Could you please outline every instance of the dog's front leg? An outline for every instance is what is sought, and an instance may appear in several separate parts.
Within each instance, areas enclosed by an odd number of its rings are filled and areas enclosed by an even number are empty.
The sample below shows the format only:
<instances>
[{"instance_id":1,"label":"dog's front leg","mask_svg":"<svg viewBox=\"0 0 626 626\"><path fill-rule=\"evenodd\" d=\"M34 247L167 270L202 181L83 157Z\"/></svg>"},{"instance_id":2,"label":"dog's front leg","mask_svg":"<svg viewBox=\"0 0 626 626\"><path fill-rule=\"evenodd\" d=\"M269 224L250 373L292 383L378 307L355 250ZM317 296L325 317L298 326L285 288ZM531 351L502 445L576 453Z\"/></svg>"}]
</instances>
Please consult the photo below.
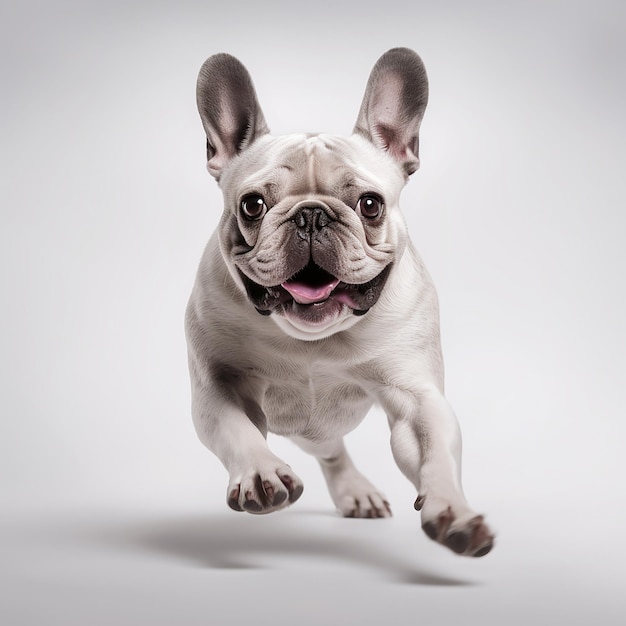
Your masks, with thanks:
<instances>
[{"instance_id":1,"label":"dog's front leg","mask_svg":"<svg viewBox=\"0 0 626 626\"><path fill-rule=\"evenodd\" d=\"M218 457L229 473L227 496L228 505L235 510L258 514L269 513L287 506L299 498L303 490L302 482L289 466L271 452L266 441L265 419L259 406L251 400L241 400L233 390L223 383L204 383L192 374L192 413L195 427L201 442Z\"/></svg>"},{"instance_id":2,"label":"dog's front leg","mask_svg":"<svg viewBox=\"0 0 626 626\"><path fill-rule=\"evenodd\" d=\"M381 401L388 415L391 427L391 444L394 457L400 469L415 486L419 494L414 507L421 512L423 529L430 538L443 544L458 554L481 557L492 549L494 538L482 516L475 513L469 506L463 493L461 482L461 439L458 424L452 408L434 384L422 387L419 391L413 392L395 387L386 388L382 395Z\"/></svg>"}]
</instances>

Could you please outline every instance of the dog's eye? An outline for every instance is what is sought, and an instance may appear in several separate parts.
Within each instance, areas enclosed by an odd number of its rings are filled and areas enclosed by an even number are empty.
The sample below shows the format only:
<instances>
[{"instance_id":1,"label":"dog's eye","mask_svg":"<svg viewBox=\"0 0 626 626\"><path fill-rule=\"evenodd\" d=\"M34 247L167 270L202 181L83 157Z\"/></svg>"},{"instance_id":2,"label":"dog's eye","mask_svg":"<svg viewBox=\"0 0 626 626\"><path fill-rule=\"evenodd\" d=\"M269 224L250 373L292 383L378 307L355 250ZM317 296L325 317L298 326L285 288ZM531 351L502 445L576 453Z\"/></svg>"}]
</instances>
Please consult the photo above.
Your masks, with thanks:
<instances>
[{"instance_id":1,"label":"dog's eye","mask_svg":"<svg viewBox=\"0 0 626 626\"><path fill-rule=\"evenodd\" d=\"M251 220L257 220L263 217L267 210L267 206L262 196L258 194L250 194L241 199L240 209L246 219Z\"/></svg>"},{"instance_id":2,"label":"dog's eye","mask_svg":"<svg viewBox=\"0 0 626 626\"><path fill-rule=\"evenodd\" d=\"M364 194L359 200L356 208L364 218L373 220L379 217L382 213L384 204L378 196L371 194Z\"/></svg>"}]
</instances>

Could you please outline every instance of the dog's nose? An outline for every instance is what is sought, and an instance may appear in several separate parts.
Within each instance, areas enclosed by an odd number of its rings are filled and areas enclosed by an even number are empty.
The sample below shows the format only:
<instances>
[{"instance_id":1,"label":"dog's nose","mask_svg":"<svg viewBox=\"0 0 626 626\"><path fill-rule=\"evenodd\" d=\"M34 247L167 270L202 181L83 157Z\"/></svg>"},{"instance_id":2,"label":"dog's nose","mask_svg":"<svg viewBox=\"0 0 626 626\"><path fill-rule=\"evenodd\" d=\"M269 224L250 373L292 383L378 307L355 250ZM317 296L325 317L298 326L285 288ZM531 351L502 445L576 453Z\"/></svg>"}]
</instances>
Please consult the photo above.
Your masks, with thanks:
<instances>
[{"instance_id":1,"label":"dog's nose","mask_svg":"<svg viewBox=\"0 0 626 626\"><path fill-rule=\"evenodd\" d=\"M327 226L331 221L331 219L326 211L320 207L308 207L306 206L301 208L294 218L294 221L297 227L302 231L307 233L321 230Z\"/></svg>"}]
</instances>

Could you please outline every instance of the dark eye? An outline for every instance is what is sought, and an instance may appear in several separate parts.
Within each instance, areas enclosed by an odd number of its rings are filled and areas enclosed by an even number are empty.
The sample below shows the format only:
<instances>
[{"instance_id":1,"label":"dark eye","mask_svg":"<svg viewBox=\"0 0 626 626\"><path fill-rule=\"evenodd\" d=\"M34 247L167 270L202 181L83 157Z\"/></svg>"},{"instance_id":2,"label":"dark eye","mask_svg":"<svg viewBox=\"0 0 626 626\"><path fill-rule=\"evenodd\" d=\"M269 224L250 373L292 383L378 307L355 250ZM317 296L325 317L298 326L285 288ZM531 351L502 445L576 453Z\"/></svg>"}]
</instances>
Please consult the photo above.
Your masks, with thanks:
<instances>
[{"instance_id":1,"label":"dark eye","mask_svg":"<svg viewBox=\"0 0 626 626\"><path fill-rule=\"evenodd\" d=\"M364 194L359 200L356 207L363 217L367 219L376 219L382 214L383 208L383 202L378 196L371 194Z\"/></svg>"},{"instance_id":2,"label":"dark eye","mask_svg":"<svg viewBox=\"0 0 626 626\"><path fill-rule=\"evenodd\" d=\"M246 219L251 220L257 220L263 217L267 210L267 206L262 196L258 194L249 194L242 199L240 205L241 211Z\"/></svg>"}]
</instances>

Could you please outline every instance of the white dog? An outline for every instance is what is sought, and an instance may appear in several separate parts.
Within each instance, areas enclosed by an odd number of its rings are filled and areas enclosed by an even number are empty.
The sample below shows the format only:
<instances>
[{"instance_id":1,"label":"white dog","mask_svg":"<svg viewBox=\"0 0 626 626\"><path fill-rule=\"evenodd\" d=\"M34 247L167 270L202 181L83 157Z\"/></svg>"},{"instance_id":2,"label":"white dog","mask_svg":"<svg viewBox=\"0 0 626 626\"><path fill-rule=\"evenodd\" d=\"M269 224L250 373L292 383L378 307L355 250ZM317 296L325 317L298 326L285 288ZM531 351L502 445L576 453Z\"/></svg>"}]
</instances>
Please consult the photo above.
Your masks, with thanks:
<instances>
[{"instance_id":1,"label":"white dog","mask_svg":"<svg viewBox=\"0 0 626 626\"><path fill-rule=\"evenodd\" d=\"M240 62L228 54L213 55L203 65L198 80L198 106L207 138L208 171L217 179L225 197L222 219L202 258L186 315L194 424L201 440L221 461L229 472L228 505L239 512L267 513L284 508L299 498L304 485L288 464L272 453L266 442L267 431L288 437L318 459L335 506L347 517L388 517L391 511L385 497L354 466L344 447L343 437L360 423L375 402L388 414L394 459L419 493L414 508L421 510L422 526L428 536L462 555L483 556L493 547L493 532L465 501L460 480L460 435L454 412L444 397L437 297L432 282L409 238L399 207L399 195L410 174L418 170L418 132L429 94L426 73L420 58L413 51L397 47L383 55L372 70L352 137L302 134L275 137L270 134L248 73Z\"/></svg>"}]
</instances>

